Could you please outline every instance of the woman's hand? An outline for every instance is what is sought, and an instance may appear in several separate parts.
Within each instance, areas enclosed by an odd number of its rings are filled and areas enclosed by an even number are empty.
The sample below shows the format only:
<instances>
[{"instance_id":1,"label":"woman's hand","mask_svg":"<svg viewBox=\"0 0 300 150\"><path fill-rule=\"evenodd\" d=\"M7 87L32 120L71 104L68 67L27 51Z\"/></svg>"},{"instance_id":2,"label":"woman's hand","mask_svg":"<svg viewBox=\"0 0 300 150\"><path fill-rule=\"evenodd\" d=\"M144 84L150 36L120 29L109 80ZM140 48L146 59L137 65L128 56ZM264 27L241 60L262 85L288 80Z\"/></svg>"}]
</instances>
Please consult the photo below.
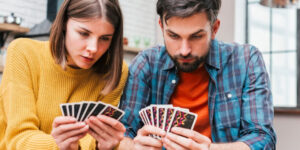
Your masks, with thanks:
<instances>
[{"instance_id":1,"label":"woman's hand","mask_svg":"<svg viewBox=\"0 0 300 150\"><path fill-rule=\"evenodd\" d=\"M126 129L122 123L117 120L113 118L102 115L98 115L100 116L92 116L88 119L87 119L86 123L89 125L90 129L88 132L88 133L96 139L98 143L97 145L98 149L105 150L110 150L117 146L124 137L124 132L125 134Z\"/></svg>"},{"instance_id":2,"label":"woman's hand","mask_svg":"<svg viewBox=\"0 0 300 150\"><path fill-rule=\"evenodd\" d=\"M54 139L60 150L78 150L79 140L87 134L89 127L86 123L82 122L76 122L76 119L72 117L67 117L59 116L61 117L56 117L53 122L53 126L51 134Z\"/></svg>"}]
</instances>

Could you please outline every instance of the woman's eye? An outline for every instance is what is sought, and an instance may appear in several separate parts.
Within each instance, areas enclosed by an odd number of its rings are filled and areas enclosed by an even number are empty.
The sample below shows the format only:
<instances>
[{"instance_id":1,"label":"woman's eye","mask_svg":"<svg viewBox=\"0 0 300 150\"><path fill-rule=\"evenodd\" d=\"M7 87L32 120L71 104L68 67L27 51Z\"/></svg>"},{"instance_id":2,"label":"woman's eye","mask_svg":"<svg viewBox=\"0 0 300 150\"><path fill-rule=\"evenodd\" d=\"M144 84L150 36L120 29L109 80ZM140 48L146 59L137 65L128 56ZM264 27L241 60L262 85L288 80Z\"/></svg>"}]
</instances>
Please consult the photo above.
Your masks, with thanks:
<instances>
[{"instance_id":1,"label":"woman's eye","mask_svg":"<svg viewBox=\"0 0 300 150\"><path fill-rule=\"evenodd\" d=\"M79 32L80 35L85 37L89 36L89 34L85 32Z\"/></svg>"},{"instance_id":2,"label":"woman's eye","mask_svg":"<svg viewBox=\"0 0 300 150\"><path fill-rule=\"evenodd\" d=\"M105 41L109 41L111 39L108 37L101 37L100 40Z\"/></svg>"}]
</instances>

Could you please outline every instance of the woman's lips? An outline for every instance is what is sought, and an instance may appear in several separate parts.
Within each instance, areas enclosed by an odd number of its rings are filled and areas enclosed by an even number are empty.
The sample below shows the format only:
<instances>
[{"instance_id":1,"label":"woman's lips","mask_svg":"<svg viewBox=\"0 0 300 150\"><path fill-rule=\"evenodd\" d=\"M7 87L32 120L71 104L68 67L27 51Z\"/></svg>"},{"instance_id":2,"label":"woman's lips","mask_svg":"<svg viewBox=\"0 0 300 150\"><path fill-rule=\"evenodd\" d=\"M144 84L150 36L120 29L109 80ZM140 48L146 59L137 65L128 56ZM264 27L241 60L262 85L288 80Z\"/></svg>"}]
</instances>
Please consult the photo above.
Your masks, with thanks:
<instances>
[{"instance_id":1,"label":"woman's lips","mask_svg":"<svg viewBox=\"0 0 300 150\"><path fill-rule=\"evenodd\" d=\"M82 56L83 60L86 62L93 62L94 59L92 58Z\"/></svg>"}]
</instances>

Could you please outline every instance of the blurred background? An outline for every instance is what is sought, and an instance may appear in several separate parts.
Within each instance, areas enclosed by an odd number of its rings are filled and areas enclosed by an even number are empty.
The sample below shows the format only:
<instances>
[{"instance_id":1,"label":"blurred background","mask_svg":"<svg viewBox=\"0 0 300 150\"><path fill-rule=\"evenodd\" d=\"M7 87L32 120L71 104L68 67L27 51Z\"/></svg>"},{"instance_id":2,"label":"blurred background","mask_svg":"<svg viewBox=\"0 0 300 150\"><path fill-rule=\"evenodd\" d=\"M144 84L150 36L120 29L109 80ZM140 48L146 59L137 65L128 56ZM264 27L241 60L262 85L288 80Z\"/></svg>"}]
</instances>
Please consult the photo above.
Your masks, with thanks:
<instances>
[{"instance_id":1,"label":"blurred background","mask_svg":"<svg viewBox=\"0 0 300 150\"><path fill-rule=\"evenodd\" d=\"M299 138L300 132L300 107L299 86L300 80L298 70L298 65L300 66L300 35L300 13L298 0L223 0L219 18L221 21L221 26L217 36L218 39L226 42L235 42L243 44L247 43L255 45L262 52L266 66L270 76L273 95L273 100L275 108L275 114L274 125L278 138L277 149L282 150L297 150L300 146ZM0 81L1 83L2 72L5 66L5 55L8 44L15 38L24 37L42 40L48 40L50 27L63 0L0 0ZM125 59L129 64L139 51L158 44L163 44L163 38L158 23L158 17L156 13L156 0L119 0L124 16L124 41Z\"/></svg>"}]
</instances>

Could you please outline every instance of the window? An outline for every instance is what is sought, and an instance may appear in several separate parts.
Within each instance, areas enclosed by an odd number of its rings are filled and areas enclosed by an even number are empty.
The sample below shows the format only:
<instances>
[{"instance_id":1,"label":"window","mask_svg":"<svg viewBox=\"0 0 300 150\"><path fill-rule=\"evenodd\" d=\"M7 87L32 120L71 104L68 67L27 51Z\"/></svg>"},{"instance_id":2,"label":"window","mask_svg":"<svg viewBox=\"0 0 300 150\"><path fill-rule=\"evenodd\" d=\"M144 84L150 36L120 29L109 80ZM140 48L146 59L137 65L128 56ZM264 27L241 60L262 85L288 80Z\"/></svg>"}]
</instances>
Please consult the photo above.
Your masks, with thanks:
<instances>
[{"instance_id":1,"label":"window","mask_svg":"<svg viewBox=\"0 0 300 150\"><path fill-rule=\"evenodd\" d=\"M299 75L297 75L297 56L300 54L297 54L297 49L299 49L299 45L297 45L297 32L299 28L300 31L300 25L297 26L297 19L300 17L298 9L288 8L272 8L261 5L258 0L247 0L246 13L246 42L255 45L262 52L266 67L270 76L273 98L274 106L279 107L300 108L299 96L297 94L297 88L299 84Z\"/></svg>"}]
</instances>

